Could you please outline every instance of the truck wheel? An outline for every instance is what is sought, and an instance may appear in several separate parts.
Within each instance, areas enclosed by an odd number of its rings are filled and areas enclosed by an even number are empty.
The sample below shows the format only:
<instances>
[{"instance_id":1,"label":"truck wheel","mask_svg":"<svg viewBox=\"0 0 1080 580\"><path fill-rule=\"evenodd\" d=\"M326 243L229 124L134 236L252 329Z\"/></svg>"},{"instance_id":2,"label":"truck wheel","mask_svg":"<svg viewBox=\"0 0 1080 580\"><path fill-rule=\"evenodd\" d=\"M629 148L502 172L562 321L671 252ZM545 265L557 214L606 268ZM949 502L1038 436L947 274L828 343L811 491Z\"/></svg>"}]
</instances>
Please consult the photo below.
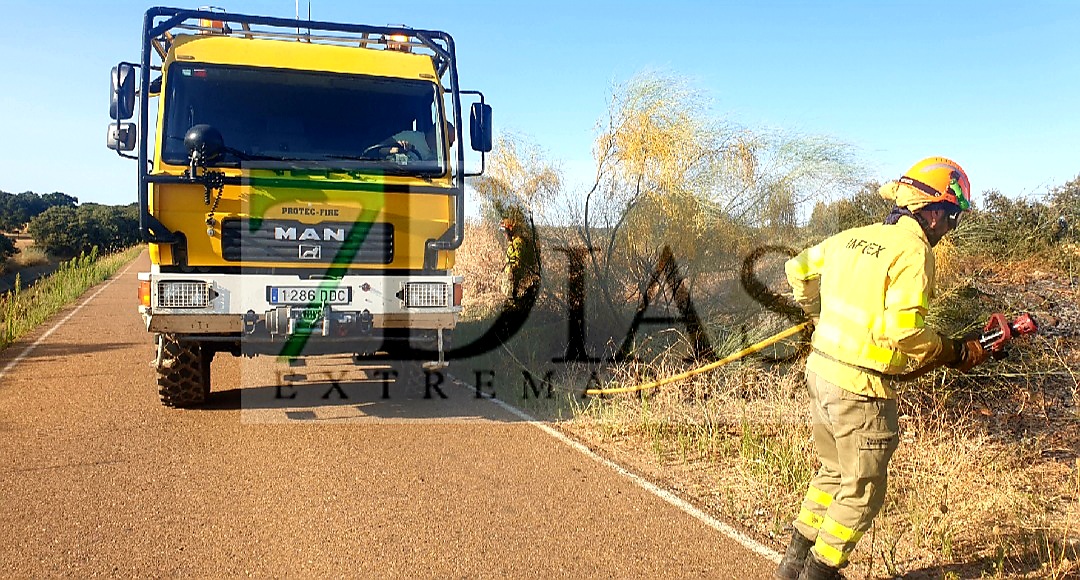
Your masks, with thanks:
<instances>
[{"instance_id":1,"label":"truck wheel","mask_svg":"<svg viewBox=\"0 0 1080 580\"><path fill-rule=\"evenodd\" d=\"M171 335L160 335L159 339L162 343L162 364L158 371L158 383L160 399L163 405L170 407L186 408L198 406L205 402L211 389L210 366L214 353L197 342L181 340Z\"/></svg>"}]
</instances>

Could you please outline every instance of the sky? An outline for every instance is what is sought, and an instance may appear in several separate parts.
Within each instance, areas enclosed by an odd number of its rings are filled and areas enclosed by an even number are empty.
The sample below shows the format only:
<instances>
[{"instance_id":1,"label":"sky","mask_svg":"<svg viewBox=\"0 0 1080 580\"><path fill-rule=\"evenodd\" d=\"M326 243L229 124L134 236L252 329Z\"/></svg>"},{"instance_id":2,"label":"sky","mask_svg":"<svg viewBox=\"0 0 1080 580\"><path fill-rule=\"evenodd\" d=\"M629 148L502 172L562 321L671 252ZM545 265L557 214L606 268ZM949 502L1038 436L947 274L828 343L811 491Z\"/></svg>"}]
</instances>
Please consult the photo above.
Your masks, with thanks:
<instances>
[{"instance_id":1,"label":"sky","mask_svg":"<svg viewBox=\"0 0 1080 580\"><path fill-rule=\"evenodd\" d=\"M645 70L680 76L709 96L714 116L743 126L826 136L849 145L870 179L892 180L921 158L938 155L953 158L966 169L976 193L993 188L1011 196L1037 196L1080 175L1080 42L1080 2L1071 1L780 1L678 0L656 1L430 1L311 0L313 19L443 30L455 37L462 87L482 91L494 109L495 133L514 133L538 145L564 172L571 191L593 174L592 145L613 90ZM0 32L0 110L5 138L0 139L0 191L64 192L88 203L125 204L136 200L136 164L105 148L110 68L121 60L138 61L143 11L152 4L127 1L0 0L4 31ZM295 0L213 0L230 12L292 17Z\"/></svg>"}]
</instances>

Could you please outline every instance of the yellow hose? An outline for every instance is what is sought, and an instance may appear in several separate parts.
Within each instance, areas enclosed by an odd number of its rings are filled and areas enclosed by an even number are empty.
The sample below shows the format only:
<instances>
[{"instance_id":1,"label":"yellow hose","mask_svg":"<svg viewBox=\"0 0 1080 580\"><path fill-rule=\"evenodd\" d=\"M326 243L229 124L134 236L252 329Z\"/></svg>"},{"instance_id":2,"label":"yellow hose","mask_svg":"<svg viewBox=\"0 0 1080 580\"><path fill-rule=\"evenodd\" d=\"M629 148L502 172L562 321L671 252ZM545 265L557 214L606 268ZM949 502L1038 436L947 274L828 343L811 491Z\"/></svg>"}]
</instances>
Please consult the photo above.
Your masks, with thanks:
<instances>
[{"instance_id":1,"label":"yellow hose","mask_svg":"<svg viewBox=\"0 0 1080 580\"><path fill-rule=\"evenodd\" d=\"M648 383L635 386L604 389L589 389L585 390L585 395L601 395L634 392L658 387L718 368L724 365L759 351L773 344L798 333L811 324L810 322L804 322L783 331L722 359L682 373Z\"/></svg>"}]
</instances>

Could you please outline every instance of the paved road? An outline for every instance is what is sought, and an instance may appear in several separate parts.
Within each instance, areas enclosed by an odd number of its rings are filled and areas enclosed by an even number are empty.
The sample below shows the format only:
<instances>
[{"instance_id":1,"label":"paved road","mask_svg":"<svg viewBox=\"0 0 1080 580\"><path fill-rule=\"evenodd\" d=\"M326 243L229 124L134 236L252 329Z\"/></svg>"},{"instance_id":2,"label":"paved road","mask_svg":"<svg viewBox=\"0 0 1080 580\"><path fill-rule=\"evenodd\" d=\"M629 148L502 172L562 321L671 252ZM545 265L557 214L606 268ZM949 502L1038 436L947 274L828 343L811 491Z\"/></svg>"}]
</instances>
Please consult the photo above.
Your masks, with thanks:
<instances>
[{"instance_id":1,"label":"paved road","mask_svg":"<svg viewBox=\"0 0 1080 580\"><path fill-rule=\"evenodd\" d=\"M319 360L287 371L296 379L281 395L298 395L284 408L275 385L279 372L268 359L242 360L220 355L213 365L215 388L209 410L183 411L162 408L152 387L151 342L135 311L136 271L147 267L146 254L0 377L0 573L9 577L72 576L225 576L472 577L767 578L773 564L618 473L487 400L477 400L463 387L446 386L447 399L424 399L422 388L392 388L390 400L381 399L381 387L342 359ZM1 370L37 336L0 353Z\"/></svg>"}]
</instances>

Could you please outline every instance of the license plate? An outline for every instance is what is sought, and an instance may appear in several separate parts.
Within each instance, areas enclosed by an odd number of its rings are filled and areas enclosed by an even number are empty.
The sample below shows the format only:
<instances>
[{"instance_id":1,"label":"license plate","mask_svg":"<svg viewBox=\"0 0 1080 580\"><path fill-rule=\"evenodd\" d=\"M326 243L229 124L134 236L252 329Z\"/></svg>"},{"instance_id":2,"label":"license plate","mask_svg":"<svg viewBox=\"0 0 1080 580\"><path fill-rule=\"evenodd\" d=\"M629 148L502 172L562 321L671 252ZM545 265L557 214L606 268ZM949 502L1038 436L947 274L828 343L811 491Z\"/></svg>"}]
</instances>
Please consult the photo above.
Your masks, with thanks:
<instances>
[{"instance_id":1,"label":"license plate","mask_svg":"<svg viewBox=\"0 0 1080 580\"><path fill-rule=\"evenodd\" d=\"M268 288L268 300L270 304L279 305L348 305L351 301L351 287L330 288L310 287L273 286Z\"/></svg>"}]
</instances>

